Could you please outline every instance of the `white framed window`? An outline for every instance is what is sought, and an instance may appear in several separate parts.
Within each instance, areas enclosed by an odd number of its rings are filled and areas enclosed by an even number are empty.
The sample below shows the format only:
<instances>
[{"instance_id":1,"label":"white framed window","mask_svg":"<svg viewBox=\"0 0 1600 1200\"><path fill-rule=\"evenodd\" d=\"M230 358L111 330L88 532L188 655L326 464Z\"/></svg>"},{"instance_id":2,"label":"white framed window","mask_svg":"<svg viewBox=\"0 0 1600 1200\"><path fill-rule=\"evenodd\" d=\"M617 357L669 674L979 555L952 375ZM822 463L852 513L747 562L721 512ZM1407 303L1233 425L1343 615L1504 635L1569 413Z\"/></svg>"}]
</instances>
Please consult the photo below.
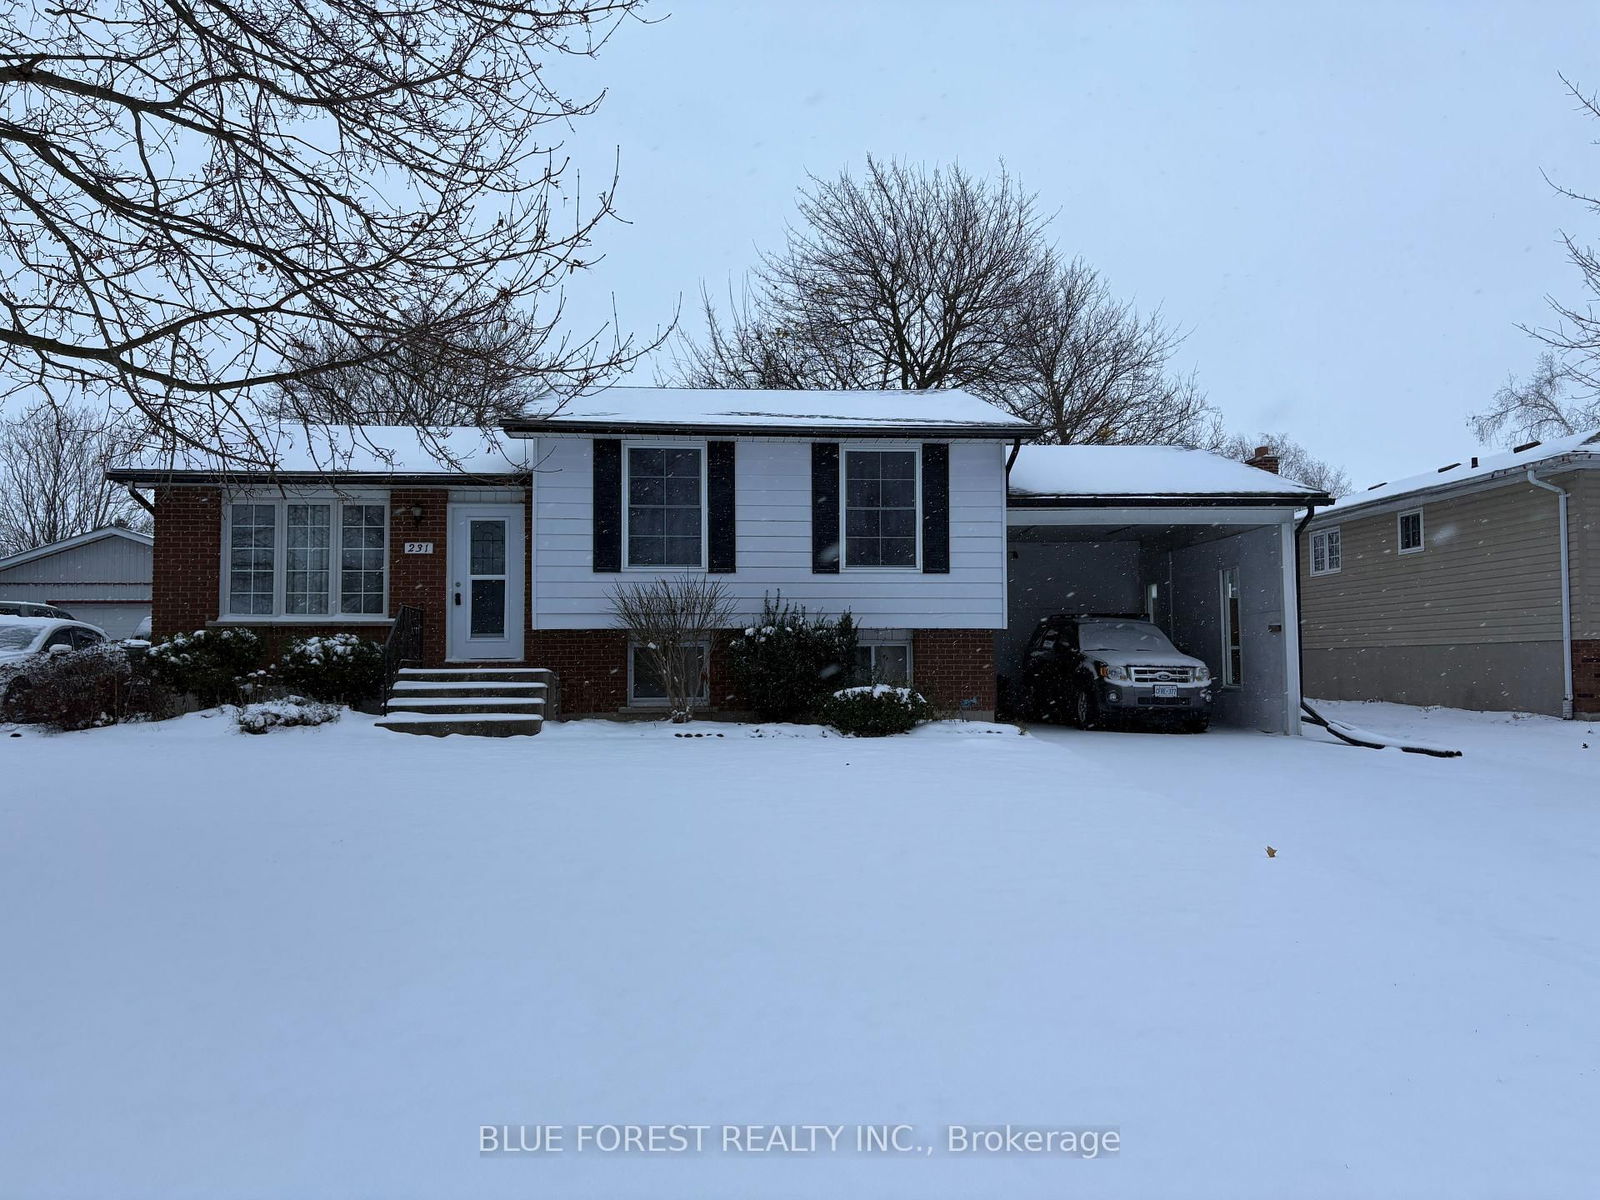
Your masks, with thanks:
<instances>
[{"instance_id":1,"label":"white framed window","mask_svg":"<svg viewBox=\"0 0 1600 1200\"><path fill-rule=\"evenodd\" d=\"M841 474L844 568L916 570L920 562L920 450L908 448L845 449Z\"/></svg>"},{"instance_id":2,"label":"white framed window","mask_svg":"<svg viewBox=\"0 0 1600 1200\"><path fill-rule=\"evenodd\" d=\"M1417 509L1402 512L1397 515L1397 535L1398 553L1405 554L1421 552L1424 548L1424 533L1423 510Z\"/></svg>"},{"instance_id":3,"label":"white framed window","mask_svg":"<svg viewBox=\"0 0 1600 1200\"><path fill-rule=\"evenodd\" d=\"M911 647L909 642L858 643L855 652L854 684L882 683L897 686L910 686L912 677Z\"/></svg>"},{"instance_id":4,"label":"white framed window","mask_svg":"<svg viewBox=\"0 0 1600 1200\"><path fill-rule=\"evenodd\" d=\"M1310 573L1314 576L1338 573L1342 567L1342 536L1340 527L1335 527L1314 532L1311 536L1311 564Z\"/></svg>"},{"instance_id":5,"label":"white framed window","mask_svg":"<svg viewBox=\"0 0 1600 1200\"><path fill-rule=\"evenodd\" d=\"M668 702L666 690L647 653L637 644L629 643L629 703L638 706L665 706ZM709 646L703 643L684 647L695 655L699 685L693 699L697 703L707 703L709 699Z\"/></svg>"},{"instance_id":6,"label":"white framed window","mask_svg":"<svg viewBox=\"0 0 1600 1200\"><path fill-rule=\"evenodd\" d=\"M1242 681L1241 599L1238 567L1227 567L1220 572L1222 682L1224 687L1239 687Z\"/></svg>"},{"instance_id":7,"label":"white framed window","mask_svg":"<svg viewBox=\"0 0 1600 1200\"><path fill-rule=\"evenodd\" d=\"M705 451L702 445L669 444L665 445L631 444L624 447L624 541L627 567L635 569L703 569L706 538Z\"/></svg>"},{"instance_id":8,"label":"white framed window","mask_svg":"<svg viewBox=\"0 0 1600 1200\"><path fill-rule=\"evenodd\" d=\"M325 619L382 619L387 611L388 511L386 502L377 498L288 497L271 498L245 496L230 498L224 507L221 613L224 619L260 618L292 620Z\"/></svg>"}]
</instances>

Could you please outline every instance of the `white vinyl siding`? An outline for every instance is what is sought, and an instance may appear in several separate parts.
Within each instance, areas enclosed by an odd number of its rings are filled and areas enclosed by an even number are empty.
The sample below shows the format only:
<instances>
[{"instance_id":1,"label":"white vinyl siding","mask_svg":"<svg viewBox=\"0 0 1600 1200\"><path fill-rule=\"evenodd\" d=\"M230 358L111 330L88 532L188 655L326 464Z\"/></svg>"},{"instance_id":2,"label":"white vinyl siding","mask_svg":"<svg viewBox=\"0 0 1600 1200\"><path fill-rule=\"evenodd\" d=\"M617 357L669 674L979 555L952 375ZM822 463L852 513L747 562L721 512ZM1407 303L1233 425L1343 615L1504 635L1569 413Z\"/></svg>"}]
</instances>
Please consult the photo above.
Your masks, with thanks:
<instances>
[{"instance_id":1,"label":"white vinyl siding","mask_svg":"<svg viewBox=\"0 0 1600 1200\"><path fill-rule=\"evenodd\" d=\"M852 568L833 574L812 573L811 449L808 440L736 439L737 572L717 576L734 599L742 623L759 614L767 593L827 614L849 609L860 624L870 627L999 629L1005 625L1006 547L1004 445L996 442L952 442L950 446L950 572L925 574L900 568ZM592 452L589 438L575 435L542 437L534 449L534 574L531 603L534 629L603 629L615 624L607 594L620 580L618 574L592 571ZM681 573L677 568L654 572L667 579ZM644 572L632 568L621 577L631 581ZM901 442L883 449L912 448ZM682 445L702 444L685 438Z\"/></svg>"}]
</instances>

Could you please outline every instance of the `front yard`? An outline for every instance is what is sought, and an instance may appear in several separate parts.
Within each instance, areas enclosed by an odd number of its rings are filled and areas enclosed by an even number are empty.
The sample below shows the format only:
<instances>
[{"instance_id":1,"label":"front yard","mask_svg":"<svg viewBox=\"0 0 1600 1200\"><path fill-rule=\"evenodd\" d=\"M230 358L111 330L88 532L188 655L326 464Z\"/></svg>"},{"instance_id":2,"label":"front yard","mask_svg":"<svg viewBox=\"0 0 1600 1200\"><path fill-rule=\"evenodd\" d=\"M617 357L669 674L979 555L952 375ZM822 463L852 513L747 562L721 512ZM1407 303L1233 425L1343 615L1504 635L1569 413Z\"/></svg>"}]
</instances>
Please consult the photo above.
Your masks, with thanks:
<instances>
[{"instance_id":1,"label":"front yard","mask_svg":"<svg viewBox=\"0 0 1600 1200\"><path fill-rule=\"evenodd\" d=\"M1191 737L944 724L886 741L847 740L789 727L690 726L555 725L534 740L423 739L381 732L357 715L329 727L244 737L218 716L65 735L0 736L0 1196L934 1197L939 1196L1583 1196L1600 1174L1600 786L1600 725L1339 704L1346 720L1462 746L1466 758L1443 760L1226 731ZM480 1126L627 1123L915 1125L914 1153L628 1153L566 1152L480 1155ZM1122 1149L1093 1160L1031 1153L948 1154L946 1125L1117 1129Z\"/></svg>"}]
</instances>

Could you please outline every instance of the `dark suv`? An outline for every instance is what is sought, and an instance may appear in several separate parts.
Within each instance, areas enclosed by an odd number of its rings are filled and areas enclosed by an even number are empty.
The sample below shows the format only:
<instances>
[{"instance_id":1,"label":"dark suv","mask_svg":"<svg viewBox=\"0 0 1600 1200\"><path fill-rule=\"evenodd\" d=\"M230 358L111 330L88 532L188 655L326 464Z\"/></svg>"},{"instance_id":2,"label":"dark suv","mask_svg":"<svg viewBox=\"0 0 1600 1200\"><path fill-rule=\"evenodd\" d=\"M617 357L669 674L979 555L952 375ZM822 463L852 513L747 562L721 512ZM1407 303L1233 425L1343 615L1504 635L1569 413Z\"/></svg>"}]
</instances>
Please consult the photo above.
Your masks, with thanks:
<instances>
[{"instance_id":1,"label":"dark suv","mask_svg":"<svg viewBox=\"0 0 1600 1200\"><path fill-rule=\"evenodd\" d=\"M1203 732L1209 725L1213 695L1211 674L1204 662L1178 651L1160 628L1142 617L1120 615L1062 614L1042 619L1030 640L1023 660L1022 701L1026 715L1033 719L1065 717L1081 728L1090 729L1113 717L1139 718L1178 725L1191 732Z\"/></svg>"}]
</instances>

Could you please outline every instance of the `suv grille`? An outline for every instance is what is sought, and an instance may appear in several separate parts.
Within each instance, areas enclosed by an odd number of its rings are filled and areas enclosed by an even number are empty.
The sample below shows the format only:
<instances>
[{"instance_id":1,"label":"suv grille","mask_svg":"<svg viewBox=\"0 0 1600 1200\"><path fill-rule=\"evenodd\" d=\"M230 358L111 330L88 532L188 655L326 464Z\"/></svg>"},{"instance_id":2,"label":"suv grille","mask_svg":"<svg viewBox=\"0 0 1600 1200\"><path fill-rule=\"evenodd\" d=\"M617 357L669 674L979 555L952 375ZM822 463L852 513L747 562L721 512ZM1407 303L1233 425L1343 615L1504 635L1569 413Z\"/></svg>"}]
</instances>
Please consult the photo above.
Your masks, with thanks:
<instances>
[{"instance_id":1,"label":"suv grille","mask_svg":"<svg viewBox=\"0 0 1600 1200\"><path fill-rule=\"evenodd\" d=\"M1186 666L1145 666L1131 666L1130 671L1131 681L1137 683L1189 683L1193 681L1193 668Z\"/></svg>"}]
</instances>

